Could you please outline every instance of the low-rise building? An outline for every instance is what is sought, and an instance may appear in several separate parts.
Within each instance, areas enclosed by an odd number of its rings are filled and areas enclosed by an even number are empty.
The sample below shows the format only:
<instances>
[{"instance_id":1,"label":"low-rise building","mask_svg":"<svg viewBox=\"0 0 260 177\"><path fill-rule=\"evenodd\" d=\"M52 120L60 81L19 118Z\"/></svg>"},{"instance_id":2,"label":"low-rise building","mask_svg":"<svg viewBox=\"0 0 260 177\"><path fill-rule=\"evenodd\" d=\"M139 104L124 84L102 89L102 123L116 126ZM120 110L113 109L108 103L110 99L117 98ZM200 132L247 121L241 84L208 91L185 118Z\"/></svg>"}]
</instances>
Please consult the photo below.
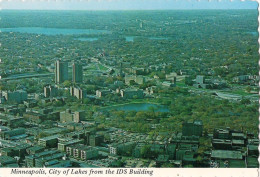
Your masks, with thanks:
<instances>
[{"instance_id":1,"label":"low-rise building","mask_svg":"<svg viewBox=\"0 0 260 177\"><path fill-rule=\"evenodd\" d=\"M25 161L26 167L30 168L31 167L37 167L35 163L35 160L41 158L48 157L46 156L51 156L58 153L58 150L47 150L45 151L31 155L27 156L25 156Z\"/></svg>"},{"instance_id":2,"label":"low-rise building","mask_svg":"<svg viewBox=\"0 0 260 177\"><path fill-rule=\"evenodd\" d=\"M242 160L243 158L243 154L239 151L222 150L212 150L211 154L211 158L213 159L224 160L230 159L237 160Z\"/></svg>"},{"instance_id":3,"label":"low-rise building","mask_svg":"<svg viewBox=\"0 0 260 177\"><path fill-rule=\"evenodd\" d=\"M169 87L175 87L176 86L176 82L164 81L163 83L162 81L162 86Z\"/></svg>"},{"instance_id":4,"label":"low-rise building","mask_svg":"<svg viewBox=\"0 0 260 177\"><path fill-rule=\"evenodd\" d=\"M27 92L22 90L17 90L19 91L2 91L1 96L2 94L2 96L5 100L6 101L8 102L21 103L24 101L26 101L28 97Z\"/></svg>"},{"instance_id":5,"label":"low-rise building","mask_svg":"<svg viewBox=\"0 0 260 177\"><path fill-rule=\"evenodd\" d=\"M110 154L117 155L124 155L128 154L129 156L129 152L131 152L134 148L136 144L135 142L128 142L124 143L117 143L109 145L109 148Z\"/></svg>"},{"instance_id":6,"label":"low-rise building","mask_svg":"<svg viewBox=\"0 0 260 177\"><path fill-rule=\"evenodd\" d=\"M26 154L26 149L31 145L25 144L23 145L18 145L14 147L7 147L3 148L0 150L1 154L1 155L6 156L14 157L17 156L20 158L24 158L24 157Z\"/></svg>"},{"instance_id":7,"label":"low-rise building","mask_svg":"<svg viewBox=\"0 0 260 177\"><path fill-rule=\"evenodd\" d=\"M56 152L58 153L47 155L49 156L45 156L40 158L36 158L35 161L35 167L40 168L46 167L45 166L45 164L54 160L62 160L62 159L65 155L65 153L61 152Z\"/></svg>"},{"instance_id":8,"label":"low-rise building","mask_svg":"<svg viewBox=\"0 0 260 177\"><path fill-rule=\"evenodd\" d=\"M193 121L185 122L182 124L182 132L183 136L193 136L191 135L198 136L202 136L203 130L203 124L201 120L197 120Z\"/></svg>"},{"instance_id":9,"label":"low-rise building","mask_svg":"<svg viewBox=\"0 0 260 177\"><path fill-rule=\"evenodd\" d=\"M131 83L131 81L133 81L138 84L140 85L145 83L145 79L144 76L140 75L126 75L125 78L125 83L126 85L130 85Z\"/></svg>"},{"instance_id":10,"label":"low-rise building","mask_svg":"<svg viewBox=\"0 0 260 177\"><path fill-rule=\"evenodd\" d=\"M205 88L206 89L211 88L211 83L207 81L207 83L204 76L198 75L197 74L195 81L195 83L193 85L194 87L199 88Z\"/></svg>"},{"instance_id":11,"label":"low-rise building","mask_svg":"<svg viewBox=\"0 0 260 177\"><path fill-rule=\"evenodd\" d=\"M70 94L71 96L75 96L77 99L81 99L86 98L87 94L86 90L84 90L78 87L70 87Z\"/></svg>"},{"instance_id":12,"label":"low-rise building","mask_svg":"<svg viewBox=\"0 0 260 177\"><path fill-rule=\"evenodd\" d=\"M165 75L166 80L168 80L172 81L176 80L177 74L176 72L172 72L170 73Z\"/></svg>"},{"instance_id":13,"label":"low-rise building","mask_svg":"<svg viewBox=\"0 0 260 177\"><path fill-rule=\"evenodd\" d=\"M32 112L27 112L23 114L23 117L29 121L31 122L40 123L43 121L44 121L45 117L43 114Z\"/></svg>"},{"instance_id":14,"label":"low-rise building","mask_svg":"<svg viewBox=\"0 0 260 177\"><path fill-rule=\"evenodd\" d=\"M2 155L1 157L0 155L0 167L11 167L16 168L14 167L19 167L17 163L17 160L12 157L8 156L6 156Z\"/></svg>"},{"instance_id":15,"label":"low-rise building","mask_svg":"<svg viewBox=\"0 0 260 177\"><path fill-rule=\"evenodd\" d=\"M18 128L16 129L15 129L7 131L0 132L1 138L7 140L13 139L11 138L17 136L21 135L25 135L25 128Z\"/></svg>"},{"instance_id":16,"label":"low-rise building","mask_svg":"<svg viewBox=\"0 0 260 177\"><path fill-rule=\"evenodd\" d=\"M214 139L231 139L231 134L229 129L214 129L213 136Z\"/></svg>"},{"instance_id":17,"label":"low-rise building","mask_svg":"<svg viewBox=\"0 0 260 177\"><path fill-rule=\"evenodd\" d=\"M69 109L65 110L67 111L60 112L60 122L65 123L74 122L78 123L82 121L83 119L84 121L85 116L85 112L83 111L79 111L73 112Z\"/></svg>"},{"instance_id":18,"label":"low-rise building","mask_svg":"<svg viewBox=\"0 0 260 177\"><path fill-rule=\"evenodd\" d=\"M66 147L77 144L81 144L85 141L82 139L70 139L66 138L64 139L59 139L58 148L59 151L66 151Z\"/></svg>"},{"instance_id":19,"label":"low-rise building","mask_svg":"<svg viewBox=\"0 0 260 177\"><path fill-rule=\"evenodd\" d=\"M88 146L81 144L78 144L74 145L66 147L66 153L71 156L72 156L77 159L85 160L94 159L98 157L99 156L97 148Z\"/></svg>"},{"instance_id":20,"label":"low-rise building","mask_svg":"<svg viewBox=\"0 0 260 177\"><path fill-rule=\"evenodd\" d=\"M100 146L104 141L104 136L102 135L91 135L90 134L89 145L94 147L95 146Z\"/></svg>"},{"instance_id":21,"label":"low-rise building","mask_svg":"<svg viewBox=\"0 0 260 177\"><path fill-rule=\"evenodd\" d=\"M100 98L103 97L104 97L112 93L111 90L96 90L96 96Z\"/></svg>"},{"instance_id":22,"label":"low-rise building","mask_svg":"<svg viewBox=\"0 0 260 177\"><path fill-rule=\"evenodd\" d=\"M31 155L36 154L40 152L44 151L45 148L43 146L39 146L35 145L37 146L33 146L31 147L26 149L27 154Z\"/></svg>"},{"instance_id":23,"label":"low-rise building","mask_svg":"<svg viewBox=\"0 0 260 177\"><path fill-rule=\"evenodd\" d=\"M53 148L57 147L58 143L58 138L61 136L59 135L55 135L51 136L45 137L39 139L38 141L38 145L45 147Z\"/></svg>"},{"instance_id":24,"label":"low-rise building","mask_svg":"<svg viewBox=\"0 0 260 177\"><path fill-rule=\"evenodd\" d=\"M124 89L120 90L121 97L129 99L136 98L134 99L139 99L144 97L144 94L142 89L135 89L127 88L129 89Z\"/></svg>"},{"instance_id":25,"label":"low-rise building","mask_svg":"<svg viewBox=\"0 0 260 177\"><path fill-rule=\"evenodd\" d=\"M213 139L212 141L212 145L214 149L223 150L231 150L232 148L232 141L227 139Z\"/></svg>"}]
</instances>

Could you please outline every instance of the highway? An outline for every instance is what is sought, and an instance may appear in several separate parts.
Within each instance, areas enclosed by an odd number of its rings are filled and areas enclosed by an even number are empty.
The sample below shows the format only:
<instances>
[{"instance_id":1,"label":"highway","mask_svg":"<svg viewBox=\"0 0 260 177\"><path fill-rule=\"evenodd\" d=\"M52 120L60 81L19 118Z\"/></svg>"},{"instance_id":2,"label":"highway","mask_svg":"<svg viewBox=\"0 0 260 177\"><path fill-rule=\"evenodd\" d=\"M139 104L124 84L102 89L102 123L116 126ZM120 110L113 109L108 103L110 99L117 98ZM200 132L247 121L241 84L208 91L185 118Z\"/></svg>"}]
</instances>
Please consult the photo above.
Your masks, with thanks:
<instances>
[{"instance_id":1,"label":"highway","mask_svg":"<svg viewBox=\"0 0 260 177\"><path fill-rule=\"evenodd\" d=\"M53 73L49 73L47 74L37 74L27 75L19 76L4 78L0 79L0 81L3 81L14 80L27 78L40 77L45 77L52 76L55 74Z\"/></svg>"}]
</instances>

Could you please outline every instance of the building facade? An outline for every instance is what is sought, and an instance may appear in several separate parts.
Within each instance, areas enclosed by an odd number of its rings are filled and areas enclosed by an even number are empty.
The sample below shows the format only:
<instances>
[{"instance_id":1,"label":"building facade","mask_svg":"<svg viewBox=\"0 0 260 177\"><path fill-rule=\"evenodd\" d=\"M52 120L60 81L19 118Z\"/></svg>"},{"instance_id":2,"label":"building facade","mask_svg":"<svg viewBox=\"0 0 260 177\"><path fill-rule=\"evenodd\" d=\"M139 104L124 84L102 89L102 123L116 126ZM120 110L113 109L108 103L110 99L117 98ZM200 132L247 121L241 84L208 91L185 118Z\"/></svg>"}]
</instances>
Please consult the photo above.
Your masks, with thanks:
<instances>
[{"instance_id":1,"label":"building facade","mask_svg":"<svg viewBox=\"0 0 260 177\"><path fill-rule=\"evenodd\" d=\"M79 63L74 62L72 65L72 70L73 68L72 75L72 79L73 83L82 83L83 79L83 70L82 65L83 64Z\"/></svg>"},{"instance_id":2,"label":"building facade","mask_svg":"<svg viewBox=\"0 0 260 177\"><path fill-rule=\"evenodd\" d=\"M60 84L64 82L64 81L69 79L68 76L68 62L57 60L55 64L55 82L56 84Z\"/></svg>"},{"instance_id":3,"label":"building facade","mask_svg":"<svg viewBox=\"0 0 260 177\"><path fill-rule=\"evenodd\" d=\"M182 126L182 132L183 136L202 136L203 130L203 125L202 121L198 120L193 121L195 122L190 121L188 122L184 122Z\"/></svg>"},{"instance_id":4,"label":"building facade","mask_svg":"<svg viewBox=\"0 0 260 177\"><path fill-rule=\"evenodd\" d=\"M50 86L45 86L44 89L44 97L54 97L58 96L58 89L56 87L49 85Z\"/></svg>"}]
</instances>

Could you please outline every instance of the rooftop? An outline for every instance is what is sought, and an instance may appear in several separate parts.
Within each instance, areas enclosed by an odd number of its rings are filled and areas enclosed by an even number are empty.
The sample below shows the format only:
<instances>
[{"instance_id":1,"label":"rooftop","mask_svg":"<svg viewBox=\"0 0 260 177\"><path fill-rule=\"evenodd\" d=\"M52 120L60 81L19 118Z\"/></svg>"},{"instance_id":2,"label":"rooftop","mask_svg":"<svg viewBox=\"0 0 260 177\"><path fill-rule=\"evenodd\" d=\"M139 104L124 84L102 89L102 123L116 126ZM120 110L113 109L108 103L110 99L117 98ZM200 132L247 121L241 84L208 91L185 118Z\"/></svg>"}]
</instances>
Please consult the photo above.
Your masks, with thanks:
<instances>
[{"instance_id":1,"label":"rooftop","mask_svg":"<svg viewBox=\"0 0 260 177\"><path fill-rule=\"evenodd\" d=\"M241 152L240 151L236 151L220 150L212 150L211 158L212 156L212 158L225 159L242 159L243 157Z\"/></svg>"},{"instance_id":2,"label":"rooftop","mask_svg":"<svg viewBox=\"0 0 260 177\"><path fill-rule=\"evenodd\" d=\"M55 135L44 137L39 139L39 142L41 140L45 141L55 139L60 137L62 135L57 134L59 135Z\"/></svg>"}]
</instances>

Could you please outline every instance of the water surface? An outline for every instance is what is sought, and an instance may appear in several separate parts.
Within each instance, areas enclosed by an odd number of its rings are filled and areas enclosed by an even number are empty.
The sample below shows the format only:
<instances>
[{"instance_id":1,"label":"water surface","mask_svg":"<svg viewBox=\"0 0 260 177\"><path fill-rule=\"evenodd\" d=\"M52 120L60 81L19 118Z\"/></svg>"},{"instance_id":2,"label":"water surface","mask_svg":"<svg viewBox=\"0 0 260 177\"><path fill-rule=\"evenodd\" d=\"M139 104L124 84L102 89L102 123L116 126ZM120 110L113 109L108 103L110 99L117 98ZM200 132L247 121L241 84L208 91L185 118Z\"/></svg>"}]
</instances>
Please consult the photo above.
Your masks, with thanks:
<instances>
[{"instance_id":1,"label":"water surface","mask_svg":"<svg viewBox=\"0 0 260 177\"><path fill-rule=\"evenodd\" d=\"M169 112L169 110L167 106L154 104L150 103L129 103L129 104L114 106L108 107L104 109L107 110L115 110L132 111L145 111L154 110L156 112Z\"/></svg>"},{"instance_id":2,"label":"water surface","mask_svg":"<svg viewBox=\"0 0 260 177\"><path fill-rule=\"evenodd\" d=\"M51 28L33 27L17 27L15 28L0 28L1 32L14 32L27 33L36 34L53 35L72 35L89 34L109 34L110 32L106 30L87 29L76 29L58 28Z\"/></svg>"},{"instance_id":3,"label":"water surface","mask_svg":"<svg viewBox=\"0 0 260 177\"><path fill-rule=\"evenodd\" d=\"M98 40L98 38L74 38L74 40L86 41L90 41L90 42Z\"/></svg>"}]
</instances>

